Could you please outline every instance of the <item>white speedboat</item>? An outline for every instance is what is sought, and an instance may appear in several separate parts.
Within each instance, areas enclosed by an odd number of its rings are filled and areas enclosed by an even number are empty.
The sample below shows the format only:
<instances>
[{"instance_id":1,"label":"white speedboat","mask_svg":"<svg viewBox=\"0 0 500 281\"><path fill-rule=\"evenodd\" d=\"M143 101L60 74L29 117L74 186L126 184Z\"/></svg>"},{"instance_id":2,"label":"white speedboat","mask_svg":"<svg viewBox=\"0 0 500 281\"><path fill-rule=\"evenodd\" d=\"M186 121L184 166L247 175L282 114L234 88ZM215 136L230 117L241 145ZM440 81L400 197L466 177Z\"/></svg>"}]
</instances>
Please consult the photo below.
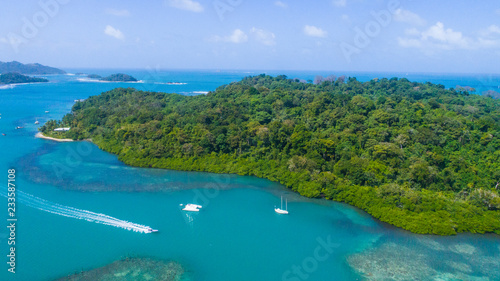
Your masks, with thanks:
<instances>
[{"instance_id":1,"label":"white speedboat","mask_svg":"<svg viewBox=\"0 0 500 281\"><path fill-rule=\"evenodd\" d=\"M276 208L275 206L275 209L274 209L276 213L281 214L288 214L287 207L287 199L286 202L286 207L284 210L282 204L283 203L282 196L281 197L281 208Z\"/></svg>"},{"instance_id":2,"label":"white speedboat","mask_svg":"<svg viewBox=\"0 0 500 281\"><path fill-rule=\"evenodd\" d=\"M201 205L191 204L186 204L182 210L186 211L190 211L199 212L199 209L203 207Z\"/></svg>"},{"instance_id":3,"label":"white speedboat","mask_svg":"<svg viewBox=\"0 0 500 281\"><path fill-rule=\"evenodd\" d=\"M145 232L148 233L153 233L158 232L158 230L150 228Z\"/></svg>"}]
</instances>

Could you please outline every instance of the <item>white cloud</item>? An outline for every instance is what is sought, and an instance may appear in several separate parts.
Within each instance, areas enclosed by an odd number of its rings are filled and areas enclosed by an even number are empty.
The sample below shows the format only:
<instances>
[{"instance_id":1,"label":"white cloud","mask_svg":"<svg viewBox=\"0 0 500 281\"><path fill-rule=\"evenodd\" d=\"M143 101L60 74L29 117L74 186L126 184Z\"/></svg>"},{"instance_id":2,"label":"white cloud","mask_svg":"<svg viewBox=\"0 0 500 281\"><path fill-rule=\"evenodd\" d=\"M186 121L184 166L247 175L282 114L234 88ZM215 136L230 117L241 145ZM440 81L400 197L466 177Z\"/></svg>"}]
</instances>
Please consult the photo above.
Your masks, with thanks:
<instances>
[{"instance_id":1,"label":"white cloud","mask_svg":"<svg viewBox=\"0 0 500 281\"><path fill-rule=\"evenodd\" d=\"M423 19L417 14L410 11L399 8L395 11L394 16L394 20L397 21L407 23L413 25L421 26L425 25L426 21Z\"/></svg>"},{"instance_id":2,"label":"white cloud","mask_svg":"<svg viewBox=\"0 0 500 281\"><path fill-rule=\"evenodd\" d=\"M479 32L480 36L478 39L478 45L485 48L500 47L500 27L496 25L490 25L488 28Z\"/></svg>"},{"instance_id":3,"label":"white cloud","mask_svg":"<svg viewBox=\"0 0 500 281\"><path fill-rule=\"evenodd\" d=\"M23 44L21 43L26 43L26 39L25 39L21 37L10 34L9 33L8 37L1 37L0 39L0 43L9 44L15 48L16 49L18 45Z\"/></svg>"},{"instance_id":4,"label":"white cloud","mask_svg":"<svg viewBox=\"0 0 500 281\"><path fill-rule=\"evenodd\" d=\"M235 29L231 35L222 37L220 36L215 36L213 37L213 41L220 42L226 42L239 44L237 43L243 43L248 41L248 36L243 31L239 29Z\"/></svg>"},{"instance_id":5,"label":"white cloud","mask_svg":"<svg viewBox=\"0 0 500 281\"><path fill-rule=\"evenodd\" d=\"M421 41L417 39L405 38L398 38L398 42L400 46L407 48L417 48L422 46L422 42Z\"/></svg>"},{"instance_id":6,"label":"white cloud","mask_svg":"<svg viewBox=\"0 0 500 281\"><path fill-rule=\"evenodd\" d=\"M489 31L492 31L490 32L495 33L500 34L500 27L496 25L492 25L489 27Z\"/></svg>"},{"instance_id":7,"label":"white cloud","mask_svg":"<svg viewBox=\"0 0 500 281\"><path fill-rule=\"evenodd\" d=\"M398 42L401 47L410 48L420 48L426 52L430 52L434 50L445 50L466 49L468 50L494 48L500 47L500 27L496 25L492 25L476 34L478 34L476 38L464 36L462 32L456 31L450 28L446 28L442 22L438 22L424 31L420 31L415 28L405 30L406 38L398 38Z\"/></svg>"},{"instance_id":8,"label":"white cloud","mask_svg":"<svg viewBox=\"0 0 500 281\"><path fill-rule=\"evenodd\" d=\"M277 1L276 0L275 5L281 8L287 8L288 6L287 4L281 1Z\"/></svg>"},{"instance_id":9,"label":"white cloud","mask_svg":"<svg viewBox=\"0 0 500 281\"><path fill-rule=\"evenodd\" d=\"M481 32L482 35L488 37L494 36L496 35L500 35L500 27L496 25L490 25L486 30Z\"/></svg>"},{"instance_id":10,"label":"white cloud","mask_svg":"<svg viewBox=\"0 0 500 281\"><path fill-rule=\"evenodd\" d=\"M251 30L251 32L254 38L259 42L265 45L272 46L276 44L275 39L275 34L269 31L267 31L262 29L258 29L254 27Z\"/></svg>"},{"instance_id":11,"label":"white cloud","mask_svg":"<svg viewBox=\"0 0 500 281\"><path fill-rule=\"evenodd\" d=\"M347 0L335 0L331 3L334 3L332 4L338 7L345 7L347 4Z\"/></svg>"},{"instance_id":12,"label":"white cloud","mask_svg":"<svg viewBox=\"0 0 500 281\"><path fill-rule=\"evenodd\" d=\"M343 14L341 17L341 19L345 21L349 21L350 17L346 14Z\"/></svg>"},{"instance_id":13,"label":"white cloud","mask_svg":"<svg viewBox=\"0 0 500 281\"><path fill-rule=\"evenodd\" d=\"M498 15L500 15L500 9L498 9L494 12Z\"/></svg>"},{"instance_id":14,"label":"white cloud","mask_svg":"<svg viewBox=\"0 0 500 281\"><path fill-rule=\"evenodd\" d=\"M422 33L422 40L426 41L427 40L434 40L443 44L450 47L454 47L465 48L468 46L467 39L463 37L462 33L455 31L450 28L445 29L443 23L439 22L432 26L427 30Z\"/></svg>"},{"instance_id":15,"label":"white cloud","mask_svg":"<svg viewBox=\"0 0 500 281\"><path fill-rule=\"evenodd\" d=\"M308 35L306 36L317 37L325 37L327 36L327 32L315 26L305 25L303 29L304 34Z\"/></svg>"},{"instance_id":16,"label":"white cloud","mask_svg":"<svg viewBox=\"0 0 500 281\"><path fill-rule=\"evenodd\" d=\"M420 35L420 31L419 30L415 28L410 28L412 29L406 29L405 32L406 35L415 36L416 36Z\"/></svg>"},{"instance_id":17,"label":"white cloud","mask_svg":"<svg viewBox=\"0 0 500 281\"><path fill-rule=\"evenodd\" d=\"M116 29L113 27L109 25L107 25L104 31L105 34L109 36L113 37L117 39L122 40L124 39L124 35L123 34L120 30Z\"/></svg>"},{"instance_id":18,"label":"white cloud","mask_svg":"<svg viewBox=\"0 0 500 281\"><path fill-rule=\"evenodd\" d=\"M500 48L500 39L492 39L478 38L478 42L477 43L479 47L484 48Z\"/></svg>"},{"instance_id":19,"label":"white cloud","mask_svg":"<svg viewBox=\"0 0 500 281\"><path fill-rule=\"evenodd\" d=\"M124 17L130 16L130 12L129 11L125 9L121 10L111 9L107 9L106 11L106 15L107 14L115 16Z\"/></svg>"},{"instance_id":20,"label":"white cloud","mask_svg":"<svg viewBox=\"0 0 500 281\"><path fill-rule=\"evenodd\" d=\"M191 0L166 0L165 2L168 6L183 10L185 10L193 12L202 12L204 9L202 5L198 2Z\"/></svg>"},{"instance_id":21,"label":"white cloud","mask_svg":"<svg viewBox=\"0 0 500 281\"><path fill-rule=\"evenodd\" d=\"M242 30L238 29L237 29L233 31L233 32L227 39L228 42L237 43L242 43L247 41L248 39L248 37Z\"/></svg>"}]
</instances>

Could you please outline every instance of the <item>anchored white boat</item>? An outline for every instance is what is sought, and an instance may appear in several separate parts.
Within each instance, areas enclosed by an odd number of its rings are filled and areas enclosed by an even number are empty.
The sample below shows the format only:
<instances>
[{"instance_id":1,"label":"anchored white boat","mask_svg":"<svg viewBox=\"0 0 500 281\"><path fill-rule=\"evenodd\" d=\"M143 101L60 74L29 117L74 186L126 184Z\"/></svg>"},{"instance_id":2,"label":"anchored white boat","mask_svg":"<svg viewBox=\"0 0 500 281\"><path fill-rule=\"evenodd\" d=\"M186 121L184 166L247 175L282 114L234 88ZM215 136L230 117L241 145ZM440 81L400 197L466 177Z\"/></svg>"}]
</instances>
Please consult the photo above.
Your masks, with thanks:
<instances>
[{"instance_id":1,"label":"anchored white boat","mask_svg":"<svg viewBox=\"0 0 500 281\"><path fill-rule=\"evenodd\" d=\"M288 214L287 207L287 198L286 201L286 207L287 208L283 209L282 198L283 199L281 195L281 208L276 208L275 206L275 209L274 209L276 213L283 214Z\"/></svg>"},{"instance_id":2,"label":"anchored white boat","mask_svg":"<svg viewBox=\"0 0 500 281\"><path fill-rule=\"evenodd\" d=\"M186 211L190 211L199 212L199 209L203 207L201 205L191 204L186 204L182 210Z\"/></svg>"}]
</instances>

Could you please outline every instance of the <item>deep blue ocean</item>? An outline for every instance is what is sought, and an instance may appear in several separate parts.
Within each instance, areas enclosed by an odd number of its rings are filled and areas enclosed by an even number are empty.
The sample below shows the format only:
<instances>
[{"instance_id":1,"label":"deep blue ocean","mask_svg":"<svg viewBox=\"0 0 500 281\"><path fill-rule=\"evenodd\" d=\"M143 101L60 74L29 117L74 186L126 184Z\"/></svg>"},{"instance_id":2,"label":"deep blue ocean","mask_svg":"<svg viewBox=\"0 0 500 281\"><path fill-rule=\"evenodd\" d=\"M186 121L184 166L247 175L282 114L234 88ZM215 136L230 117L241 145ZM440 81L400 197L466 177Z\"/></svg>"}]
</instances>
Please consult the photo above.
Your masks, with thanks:
<instances>
[{"instance_id":1,"label":"deep blue ocean","mask_svg":"<svg viewBox=\"0 0 500 281\"><path fill-rule=\"evenodd\" d=\"M70 110L75 101L118 87L132 87L138 89L190 95L203 94L249 75L268 74L311 80L317 75L347 75L364 82L374 78L404 77L411 81L441 83L448 89L457 85L475 87L477 94L489 90L500 91L500 75L475 75L399 73L306 72L294 71L202 71L66 69L71 75L44 75L51 82L0 87L0 128L1 172L0 227L0 280L53 280L75 273L101 267L126 257L140 257L179 262L186 270L184 280L230 281L245 280L500 280L500 235L462 234L451 237L416 235L380 222L358 209L342 203L304 198L271 181L244 176L136 168L124 165L115 156L102 151L89 142L75 142L61 143L35 138L38 127L48 120L60 118ZM8 272L9 248L8 209L6 196L9 169L15 169L16 200L15 261L15 274ZM138 83L102 83L75 73L107 75L120 72L129 74L142 81ZM289 215L277 215L272 208L280 203L281 195L288 200ZM204 206L199 213L185 213L179 204L196 203ZM158 229L159 233L142 233L142 225Z\"/></svg>"}]
</instances>

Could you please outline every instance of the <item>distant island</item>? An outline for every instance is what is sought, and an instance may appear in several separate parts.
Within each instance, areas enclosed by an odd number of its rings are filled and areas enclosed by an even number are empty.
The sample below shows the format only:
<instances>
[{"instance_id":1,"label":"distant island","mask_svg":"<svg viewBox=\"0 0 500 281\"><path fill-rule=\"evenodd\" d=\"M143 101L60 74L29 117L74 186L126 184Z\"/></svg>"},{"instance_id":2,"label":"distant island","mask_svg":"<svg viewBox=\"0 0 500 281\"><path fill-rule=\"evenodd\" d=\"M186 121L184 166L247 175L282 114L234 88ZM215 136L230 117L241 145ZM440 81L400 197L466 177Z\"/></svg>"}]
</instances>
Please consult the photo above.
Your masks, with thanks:
<instances>
[{"instance_id":1,"label":"distant island","mask_svg":"<svg viewBox=\"0 0 500 281\"><path fill-rule=\"evenodd\" d=\"M15 72L23 74L34 75L58 74L66 74L66 72L60 69L42 65L37 63L29 64L23 64L16 61L10 62L0 62L0 74Z\"/></svg>"},{"instance_id":2,"label":"distant island","mask_svg":"<svg viewBox=\"0 0 500 281\"><path fill-rule=\"evenodd\" d=\"M95 74L91 74L87 75L87 78L96 79L101 79L102 77L102 76Z\"/></svg>"},{"instance_id":3,"label":"distant island","mask_svg":"<svg viewBox=\"0 0 500 281\"><path fill-rule=\"evenodd\" d=\"M117 74L113 74L109 76L102 78L100 78L100 81L120 82L134 82L138 81L137 79L131 76L126 74L119 73ZM90 76L89 78L91 78Z\"/></svg>"},{"instance_id":4,"label":"distant island","mask_svg":"<svg viewBox=\"0 0 500 281\"><path fill-rule=\"evenodd\" d=\"M29 83L33 83L48 82L48 80L43 78L38 78L26 76L18 73L7 73L3 74L0 74L0 84L12 84Z\"/></svg>"},{"instance_id":5,"label":"distant island","mask_svg":"<svg viewBox=\"0 0 500 281\"><path fill-rule=\"evenodd\" d=\"M469 93L465 87L447 89L442 85L412 82L404 78L380 79L361 83L354 78L341 77L309 83L282 75L273 77L262 74L220 87L206 95L186 96L177 94L149 93L130 88L118 88L77 103L61 121L51 120L39 129L46 135L61 138L90 139L102 149L117 155L121 161L134 166L258 176L281 183L304 196L342 201L362 209L380 220L416 233L450 235L462 232L482 233L491 232L500 233L500 100ZM68 132L53 132L57 127L72 127Z\"/></svg>"},{"instance_id":6,"label":"distant island","mask_svg":"<svg viewBox=\"0 0 500 281\"><path fill-rule=\"evenodd\" d=\"M482 95L485 96L497 99L500 99L500 93L493 90L490 90L483 92Z\"/></svg>"},{"instance_id":7,"label":"distant island","mask_svg":"<svg viewBox=\"0 0 500 281\"><path fill-rule=\"evenodd\" d=\"M455 88L456 91L473 92L477 91L476 90L475 88L468 86L463 86L457 85Z\"/></svg>"}]
</instances>

